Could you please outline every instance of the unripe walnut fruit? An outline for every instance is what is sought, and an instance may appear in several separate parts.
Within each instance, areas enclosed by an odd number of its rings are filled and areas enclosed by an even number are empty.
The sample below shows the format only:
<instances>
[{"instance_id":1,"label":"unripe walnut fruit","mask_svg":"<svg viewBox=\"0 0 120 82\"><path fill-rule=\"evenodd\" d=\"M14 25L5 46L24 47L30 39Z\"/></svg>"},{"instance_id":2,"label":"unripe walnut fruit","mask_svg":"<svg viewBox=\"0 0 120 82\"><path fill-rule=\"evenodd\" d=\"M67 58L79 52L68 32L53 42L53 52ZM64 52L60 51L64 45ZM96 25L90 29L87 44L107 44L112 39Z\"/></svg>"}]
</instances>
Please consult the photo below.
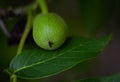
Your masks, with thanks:
<instances>
[{"instance_id":1,"label":"unripe walnut fruit","mask_svg":"<svg viewBox=\"0 0 120 82\"><path fill-rule=\"evenodd\" d=\"M67 34L67 29L66 24L63 19L59 16L53 13L48 13L46 14L40 14L36 16L33 22L33 36L34 40L38 46L39 46L44 49L50 50L54 50L58 48L65 42Z\"/></svg>"}]
</instances>

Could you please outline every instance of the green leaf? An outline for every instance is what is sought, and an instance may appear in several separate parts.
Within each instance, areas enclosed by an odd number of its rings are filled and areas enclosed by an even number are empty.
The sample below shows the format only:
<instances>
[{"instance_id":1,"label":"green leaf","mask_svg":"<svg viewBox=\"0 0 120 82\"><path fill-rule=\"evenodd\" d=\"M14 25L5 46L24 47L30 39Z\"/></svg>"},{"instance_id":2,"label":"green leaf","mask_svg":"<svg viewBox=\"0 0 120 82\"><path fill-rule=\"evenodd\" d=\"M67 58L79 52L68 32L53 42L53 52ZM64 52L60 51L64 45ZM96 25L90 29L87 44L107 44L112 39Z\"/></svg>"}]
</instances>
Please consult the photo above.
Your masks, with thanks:
<instances>
[{"instance_id":1,"label":"green leaf","mask_svg":"<svg viewBox=\"0 0 120 82\"><path fill-rule=\"evenodd\" d=\"M97 78L90 78L82 80L76 81L77 82L120 82L120 74L118 74L114 75L105 77Z\"/></svg>"},{"instance_id":2,"label":"green leaf","mask_svg":"<svg viewBox=\"0 0 120 82\"><path fill-rule=\"evenodd\" d=\"M88 39L77 37L73 37L68 39L66 43L60 48L56 50L52 51L47 51L40 48L36 49L29 50L22 53L14 58L10 64L10 69L12 72L13 73L19 77L23 78L30 79L42 78L57 74L58 73L62 72L71 68L77 64L82 62L85 61L90 60L88 59L94 58L101 52L110 39L110 37L108 36L100 39Z\"/></svg>"}]
</instances>

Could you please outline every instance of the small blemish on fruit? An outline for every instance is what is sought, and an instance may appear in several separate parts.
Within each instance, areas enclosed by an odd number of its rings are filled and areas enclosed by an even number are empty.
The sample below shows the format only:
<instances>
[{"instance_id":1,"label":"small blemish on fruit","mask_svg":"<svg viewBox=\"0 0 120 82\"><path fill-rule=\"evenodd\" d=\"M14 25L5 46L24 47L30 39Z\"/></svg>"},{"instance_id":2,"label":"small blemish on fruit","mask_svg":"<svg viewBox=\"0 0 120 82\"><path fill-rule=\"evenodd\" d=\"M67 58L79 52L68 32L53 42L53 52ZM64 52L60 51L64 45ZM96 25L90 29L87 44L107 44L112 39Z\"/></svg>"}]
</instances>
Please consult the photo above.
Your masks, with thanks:
<instances>
[{"instance_id":1,"label":"small blemish on fruit","mask_svg":"<svg viewBox=\"0 0 120 82\"><path fill-rule=\"evenodd\" d=\"M51 41L48 42L48 43L50 47L52 47L54 43Z\"/></svg>"}]
</instances>

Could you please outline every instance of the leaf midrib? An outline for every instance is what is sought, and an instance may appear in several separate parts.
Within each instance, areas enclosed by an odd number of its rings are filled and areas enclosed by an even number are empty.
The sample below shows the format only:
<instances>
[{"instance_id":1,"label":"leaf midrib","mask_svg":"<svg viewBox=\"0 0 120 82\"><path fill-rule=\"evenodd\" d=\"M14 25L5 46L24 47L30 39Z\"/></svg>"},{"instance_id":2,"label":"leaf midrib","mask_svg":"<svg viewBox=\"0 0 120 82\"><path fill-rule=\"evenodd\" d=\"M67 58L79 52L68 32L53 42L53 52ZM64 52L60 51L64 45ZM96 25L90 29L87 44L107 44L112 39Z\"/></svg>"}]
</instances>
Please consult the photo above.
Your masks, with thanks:
<instances>
[{"instance_id":1,"label":"leaf midrib","mask_svg":"<svg viewBox=\"0 0 120 82\"><path fill-rule=\"evenodd\" d=\"M37 63L26 66L22 67L23 68L18 69L15 71L13 72L15 73L19 71L33 66L44 63L45 62L47 62L58 57L59 56L60 56L66 53L67 52L69 52L77 48L78 47L82 46L81 45L77 45L79 46L74 47L71 49L67 50L67 51L56 56L54 56L50 58Z\"/></svg>"}]
</instances>

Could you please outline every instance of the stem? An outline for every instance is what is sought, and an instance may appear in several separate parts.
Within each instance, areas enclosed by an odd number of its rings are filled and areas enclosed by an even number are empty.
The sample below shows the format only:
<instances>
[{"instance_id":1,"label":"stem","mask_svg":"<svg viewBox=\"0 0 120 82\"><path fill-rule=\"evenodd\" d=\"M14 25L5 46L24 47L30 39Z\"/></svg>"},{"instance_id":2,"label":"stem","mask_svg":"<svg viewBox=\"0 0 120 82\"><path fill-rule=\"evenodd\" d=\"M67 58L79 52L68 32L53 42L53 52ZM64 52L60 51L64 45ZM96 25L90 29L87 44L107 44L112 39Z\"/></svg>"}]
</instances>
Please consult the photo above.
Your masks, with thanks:
<instances>
[{"instance_id":1,"label":"stem","mask_svg":"<svg viewBox=\"0 0 120 82\"><path fill-rule=\"evenodd\" d=\"M18 56L21 52L25 43L25 41L30 31L32 24L32 20L33 16L32 18L32 13L30 10L28 13L27 23L24 31L22 37L18 46L17 54ZM39 4L43 14L44 14L48 13L47 4L46 6L45 0L38 0L38 2ZM10 82L17 82L17 78L15 74L13 74L10 79Z\"/></svg>"},{"instance_id":2,"label":"stem","mask_svg":"<svg viewBox=\"0 0 120 82\"><path fill-rule=\"evenodd\" d=\"M16 75L13 74L10 79L10 82L17 82L17 78Z\"/></svg>"},{"instance_id":3,"label":"stem","mask_svg":"<svg viewBox=\"0 0 120 82\"><path fill-rule=\"evenodd\" d=\"M44 14L48 13L48 10L45 0L37 0L40 6L42 13Z\"/></svg>"},{"instance_id":4,"label":"stem","mask_svg":"<svg viewBox=\"0 0 120 82\"><path fill-rule=\"evenodd\" d=\"M4 21L3 23L2 19L0 19L0 27L6 36L9 38L11 37L11 35L5 26Z\"/></svg>"},{"instance_id":5,"label":"stem","mask_svg":"<svg viewBox=\"0 0 120 82\"><path fill-rule=\"evenodd\" d=\"M27 23L23 34L18 47L17 54L17 55L20 54L25 43L25 41L30 31L32 24L32 14L33 13L29 12L28 13Z\"/></svg>"}]
</instances>

